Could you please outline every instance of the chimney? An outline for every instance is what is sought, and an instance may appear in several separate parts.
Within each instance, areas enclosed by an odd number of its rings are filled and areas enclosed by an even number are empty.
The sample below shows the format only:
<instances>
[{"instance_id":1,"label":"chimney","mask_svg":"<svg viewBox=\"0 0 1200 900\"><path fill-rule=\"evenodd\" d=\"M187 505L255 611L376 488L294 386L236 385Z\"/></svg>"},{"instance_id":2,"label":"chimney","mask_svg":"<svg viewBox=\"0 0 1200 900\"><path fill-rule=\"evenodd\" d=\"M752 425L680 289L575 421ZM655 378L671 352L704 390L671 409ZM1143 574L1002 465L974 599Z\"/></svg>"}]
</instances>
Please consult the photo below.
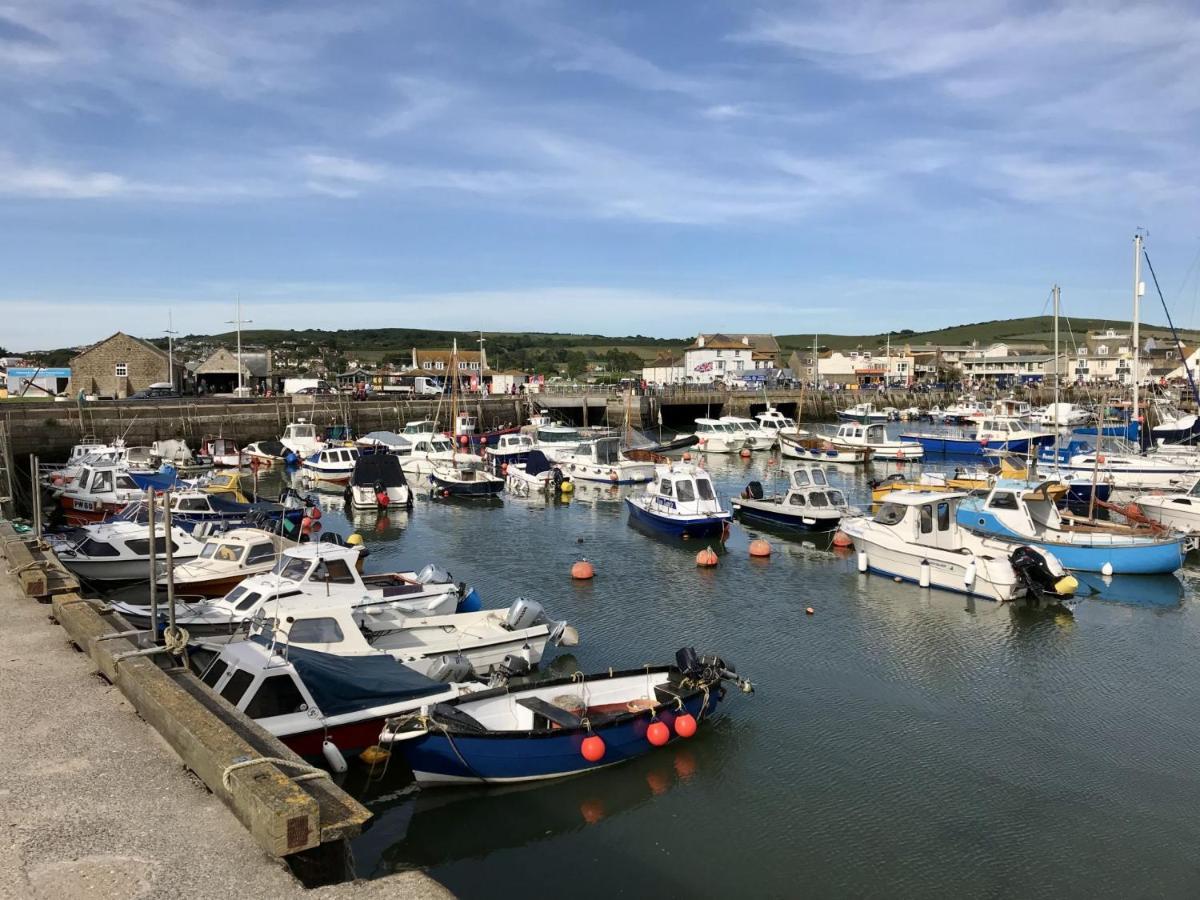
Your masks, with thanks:
<instances>
[{"instance_id":1,"label":"chimney","mask_svg":"<svg viewBox=\"0 0 1200 900\"><path fill-rule=\"evenodd\" d=\"M749 337L745 335L743 335L741 340L743 345L749 346L750 342Z\"/></svg>"},{"instance_id":2,"label":"chimney","mask_svg":"<svg viewBox=\"0 0 1200 900\"><path fill-rule=\"evenodd\" d=\"M697 342L697 347L702 349L705 345L705 339L703 335L698 335Z\"/></svg>"}]
</instances>

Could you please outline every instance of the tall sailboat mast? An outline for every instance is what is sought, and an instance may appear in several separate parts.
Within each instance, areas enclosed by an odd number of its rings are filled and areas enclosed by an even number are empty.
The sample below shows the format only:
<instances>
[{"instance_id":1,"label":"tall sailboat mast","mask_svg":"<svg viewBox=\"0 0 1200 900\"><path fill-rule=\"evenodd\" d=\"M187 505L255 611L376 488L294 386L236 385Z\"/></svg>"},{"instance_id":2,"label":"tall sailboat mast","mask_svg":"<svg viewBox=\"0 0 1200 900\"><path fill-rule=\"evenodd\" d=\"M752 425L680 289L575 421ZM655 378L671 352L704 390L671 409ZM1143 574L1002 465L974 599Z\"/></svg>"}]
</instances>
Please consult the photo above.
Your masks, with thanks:
<instances>
[{"instance_id":1,"label":"tall sailboat mast","mask_svg":"<svg viewBox=\"0 0 1200 900\"><path fill-rule=\"evenodd\" d=\"M1144 290L1140 274L1142 247L1142 237L1140 233L1136 233L1134 237L1133 311L1132 332L1131 336L1133 357L1132 370L1132 398L1131 421L1138 422L1140 414L1139 405L1140 357L1140 297ZM1139 423L1139 439L1141 428Z\"/></svg>"},{"instance_id":2,"label":"tall sailboat mast","mask_svg":"<svg viewBox=\"0 0 1200 900\"><path fill-rule=\"evenodd\" d=\"M1060 365L1061 361L1059 335L1060 297L1060 287L1056 284L1052 287L1053 299L1054 331L1054 367L1055 375L1053 399L1054 456L1055 464L1055 476L1058 477L1059 463L1060 423L1060 409L1059 405L1061 373ZM1103 426L1101 421L1100 434L1103 430Z\"/></svg>"}]
</instances>

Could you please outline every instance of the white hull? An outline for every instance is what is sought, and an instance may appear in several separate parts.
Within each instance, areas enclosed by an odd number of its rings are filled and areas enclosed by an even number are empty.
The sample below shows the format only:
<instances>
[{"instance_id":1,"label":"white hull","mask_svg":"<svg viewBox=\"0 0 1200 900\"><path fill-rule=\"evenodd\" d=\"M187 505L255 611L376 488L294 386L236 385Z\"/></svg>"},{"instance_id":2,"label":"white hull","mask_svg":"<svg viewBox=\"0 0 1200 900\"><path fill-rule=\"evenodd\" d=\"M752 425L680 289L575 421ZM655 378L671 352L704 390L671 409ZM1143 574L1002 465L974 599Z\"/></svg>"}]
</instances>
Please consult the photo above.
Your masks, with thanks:
<instances>
[{"instance_id":1,"label":"white hull","mask_svg":"<svg viewBox=\"0 0 1200 900\"><path fill-rule=\"evenodd\" d=\"M369 486L350 486L350 507L357 509L379 509L380 505L374 488ZM405 507L409 501L409 489L405 486L385 488L388 500L387 509Z\"/></svg>"},{"instance_id":2,"label":"white hull","mask_svg":"<svg viewBox=\"0 0 1200 900\"><path fill-rule=\"evenodd\" d=\"M1200 498L1177 495L1150 495L1134 497L1134 501L1148 519L1173 529L1191 534L1200 533Z\"/></svg>"},{"instance_id":3,"label":"white hull","mask_svg":"<svg viewBox=\"0 0 1200 900\"><path fill-rule=\"evenodd\" d=\"M699 436L699 441L694 448L702 452L723 454L730 453L737 453L748 446L748 442L743 438L708 436Z\"/></svg>"},{"instance_id":4,"label":"white hull","mask_svg":"<svg viewBox=\"0 0 1200 900\"><path fill-rule=\"evenodd\" d=\"M562 466L564 474L571 479L614 484L647 483L654 479L655 471L655 464L630 461L621 461L613 464L575 463L565 461Z\"/></svg>"}]
</instances>

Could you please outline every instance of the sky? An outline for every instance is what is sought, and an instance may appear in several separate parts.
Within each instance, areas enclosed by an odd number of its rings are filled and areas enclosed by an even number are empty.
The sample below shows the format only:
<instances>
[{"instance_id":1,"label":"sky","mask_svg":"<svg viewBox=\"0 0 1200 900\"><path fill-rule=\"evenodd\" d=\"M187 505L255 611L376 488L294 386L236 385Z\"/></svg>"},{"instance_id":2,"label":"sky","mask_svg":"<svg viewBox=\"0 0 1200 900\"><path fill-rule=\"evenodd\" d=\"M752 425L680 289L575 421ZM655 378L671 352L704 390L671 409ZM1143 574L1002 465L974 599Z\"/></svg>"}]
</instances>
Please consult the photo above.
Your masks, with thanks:
<instances>
[{"instance_id":1,"label":"sky","mask_svg":"<svg viewBox=\"0 0 1200 900\"><path fill-rule=\"evenodd\" d=\"M252 327L416 327L682 336L711 331L870 333L1041 314L1056 281L1068 315L1129 318L1133 233L1140 227L1177 321L1196 327L1200 275L1200 8L1193 3L814 2L357 0L353 3L151 0L0 2L0 345L21 350L91 342L119 329L150 338L165 332L227 331L238 297Z\"/></svg>"}]
</instances>

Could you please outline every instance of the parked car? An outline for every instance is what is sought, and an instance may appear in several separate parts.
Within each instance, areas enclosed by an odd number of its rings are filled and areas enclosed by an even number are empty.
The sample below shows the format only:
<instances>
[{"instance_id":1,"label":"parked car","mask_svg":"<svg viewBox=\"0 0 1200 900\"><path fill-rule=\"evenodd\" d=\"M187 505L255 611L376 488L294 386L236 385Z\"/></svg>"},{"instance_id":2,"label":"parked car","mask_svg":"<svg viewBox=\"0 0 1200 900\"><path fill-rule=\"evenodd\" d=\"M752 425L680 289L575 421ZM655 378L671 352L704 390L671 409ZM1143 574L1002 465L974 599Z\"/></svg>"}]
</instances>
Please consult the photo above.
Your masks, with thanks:
<instances>
[{"instance_id":1,"label":"parked car","mask_svg":"<svg viewBox=\"0 0 1200 900\"><path fill-rule=\"evenodd\" d=\"M158 399L167 399L180 398L180 394L171 383L155 383L144 389L133 394L129 395L127 399L135 400Z\"/></svg>"}]
</instances>

